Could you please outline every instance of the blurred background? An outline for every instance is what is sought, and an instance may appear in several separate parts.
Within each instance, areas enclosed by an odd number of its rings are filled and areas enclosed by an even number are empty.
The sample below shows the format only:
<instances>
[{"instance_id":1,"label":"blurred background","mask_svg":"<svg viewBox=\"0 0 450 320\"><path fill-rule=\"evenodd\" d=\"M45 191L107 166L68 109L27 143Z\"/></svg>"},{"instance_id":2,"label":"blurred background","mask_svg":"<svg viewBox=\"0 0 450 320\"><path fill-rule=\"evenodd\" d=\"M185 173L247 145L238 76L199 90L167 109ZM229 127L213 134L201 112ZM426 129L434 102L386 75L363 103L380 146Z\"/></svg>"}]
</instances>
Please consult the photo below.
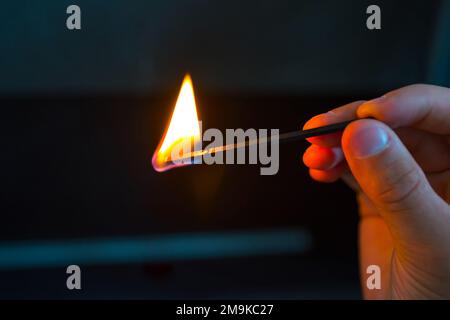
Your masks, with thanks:
<instances>
[{"instance_id":1,"label":"blurred background","mask_svg":"<svg viewBox=\"0 0 450 320\"><path fill-rule=\"evenodd\" d=\"M421 82L450 86L450 1L283 1L188 1L100 0L54 1L20 0L2 2L0 13L0 150L0 298L151 298L155 299L188 298L326 298L337 299L360 298L357 252L357 211L352 192L342 183L323 185L312 182L300 159L307 142L280 145L280 172L274 176L259 176L259 165L197 166L182 168L160 174L151 169L150 160L168 121L184 74L190 71L196 91L198 112L205 128L278 128L282 131L298 129L311 116L357 99L368 99L405 85ZM66 266L76 264L82 268L82 291L66 289ZM366 29L366 8L373 3L381 7L382 30ZM81 8L81 30L71 31L66 28L66 8L73 3Z\"/></svg>"}]
</instances>

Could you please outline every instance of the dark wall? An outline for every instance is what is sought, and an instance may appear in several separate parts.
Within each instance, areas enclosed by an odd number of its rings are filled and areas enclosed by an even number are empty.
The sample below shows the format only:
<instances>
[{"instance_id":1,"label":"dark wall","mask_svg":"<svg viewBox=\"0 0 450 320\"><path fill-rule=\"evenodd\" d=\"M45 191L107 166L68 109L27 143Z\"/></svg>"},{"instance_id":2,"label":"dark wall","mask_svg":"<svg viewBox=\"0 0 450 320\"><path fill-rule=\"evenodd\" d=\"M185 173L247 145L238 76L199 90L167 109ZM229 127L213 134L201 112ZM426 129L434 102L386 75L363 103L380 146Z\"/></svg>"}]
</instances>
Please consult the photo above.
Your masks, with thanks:
<instances>
[{"instance_id":1,"label":"dark wall","mask_svg":"<svg viewBox=\"0 0 450 320\"><path fill-rule=\"evenodd\" d=\"M41 93L83 94L98 93L146 93L177 87L180 77L188 69L203 89L215 91L264 91L296 93L325 92L339 93L379 91L414 82L424 81L430 60L438 1L376 1L382 7L382 31L370 31L365 28L366 10L371 1L285 1L219 1L189 0L149 1L101 0L51 1L17 0L1 4L0 17L0 94ZM70 31L65 28L66 7L74 2L82 9L82 31Z\"/></svg>"}]
</instances>

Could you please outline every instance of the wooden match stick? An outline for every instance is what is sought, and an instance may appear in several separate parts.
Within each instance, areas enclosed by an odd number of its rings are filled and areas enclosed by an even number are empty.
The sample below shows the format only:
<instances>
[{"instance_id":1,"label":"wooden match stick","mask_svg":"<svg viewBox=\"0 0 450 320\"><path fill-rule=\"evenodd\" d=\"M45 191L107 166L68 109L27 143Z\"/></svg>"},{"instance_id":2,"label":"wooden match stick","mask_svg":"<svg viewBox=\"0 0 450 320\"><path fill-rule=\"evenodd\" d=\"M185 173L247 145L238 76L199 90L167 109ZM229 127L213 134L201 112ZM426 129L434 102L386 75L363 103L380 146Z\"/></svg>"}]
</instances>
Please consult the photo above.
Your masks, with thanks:
<instances>
[{"instance_id":1,"label":"wooden match stick","mask_svg":"<svg viewBox=\"0 0 450 320\"><path fill-rule=\"evenodd\" d=\"M213 154L218 152L222 152L233 149L237 149L246 147L257 144L266 143L270 141L271 139L278 138L279 142L287 142L301 140L307 138L333 133L341 131L350 123L355 120L348 120L350 121L341 122L333 124L310 129L298 131L294 131L280 134L279 135L260 138L254 140L238 143L230 144L222 146L205 149L184 154L184 155L176 160L182 160L199 157L208 154Z\"/></svg>"}]
</instances>

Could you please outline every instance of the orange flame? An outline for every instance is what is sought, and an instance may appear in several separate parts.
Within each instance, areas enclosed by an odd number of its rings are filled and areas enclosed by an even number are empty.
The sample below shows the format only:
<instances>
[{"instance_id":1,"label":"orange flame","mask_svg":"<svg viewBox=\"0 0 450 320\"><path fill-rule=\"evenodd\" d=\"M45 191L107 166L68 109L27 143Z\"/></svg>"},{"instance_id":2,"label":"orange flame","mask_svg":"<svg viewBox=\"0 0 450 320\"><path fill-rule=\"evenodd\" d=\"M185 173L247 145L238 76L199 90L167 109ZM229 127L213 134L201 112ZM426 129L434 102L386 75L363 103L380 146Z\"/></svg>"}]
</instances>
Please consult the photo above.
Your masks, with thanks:
<instances>
[{"instance_id":1,"label":"orange flame","mask_svg":"<svg viewBox=\"0 0 450 320\"><path fill-rule=\"evenodd\" d=\"M200 126L198 120L196 105L192 80L189 74L186 74L183 81L171 119L167 128L158 147L155 151L152 160L152 164L155 170L159 172L165 171L174 167L189 164L185 161L181 163L174 163L177 157L183 155L178 152L188 149L190 150L193 145L199 141L200 137ZM173 154L175 149L178 151L175 158Z\"/></svg>"}]
</instances>

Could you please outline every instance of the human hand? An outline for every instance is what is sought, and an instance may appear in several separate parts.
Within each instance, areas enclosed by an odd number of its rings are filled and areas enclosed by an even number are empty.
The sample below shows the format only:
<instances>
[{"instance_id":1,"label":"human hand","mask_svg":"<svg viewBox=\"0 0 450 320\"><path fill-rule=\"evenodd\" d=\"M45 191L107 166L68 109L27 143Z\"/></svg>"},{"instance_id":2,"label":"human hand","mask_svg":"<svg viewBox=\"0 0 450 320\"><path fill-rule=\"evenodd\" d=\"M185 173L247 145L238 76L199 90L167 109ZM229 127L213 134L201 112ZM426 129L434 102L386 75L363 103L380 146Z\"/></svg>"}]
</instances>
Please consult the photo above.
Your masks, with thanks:
<instances>
[{"instance_id":1,"label":"human hand","mask_svg":"<svg viewBox=\"0 0 450 320\"><path fill-rule=\"evenodd\" d=\"M347 126L343 133L333 134L308 139L312 144L303 154L303 161L310 169L311 178L321 182L332 182L341 178L356 191L360 214L359 235L360 267L363 296L370 299L450 299L450 89L428 85L412 85L391 92L379 98L366 102L354 102L313 118L305 124L304 130L361 117ZM381 289L369 290L366 286L366 268L370 265L378 265L381 269ZM361 119L370 117L374 119Z\"/></svg>"}]
</instances>

